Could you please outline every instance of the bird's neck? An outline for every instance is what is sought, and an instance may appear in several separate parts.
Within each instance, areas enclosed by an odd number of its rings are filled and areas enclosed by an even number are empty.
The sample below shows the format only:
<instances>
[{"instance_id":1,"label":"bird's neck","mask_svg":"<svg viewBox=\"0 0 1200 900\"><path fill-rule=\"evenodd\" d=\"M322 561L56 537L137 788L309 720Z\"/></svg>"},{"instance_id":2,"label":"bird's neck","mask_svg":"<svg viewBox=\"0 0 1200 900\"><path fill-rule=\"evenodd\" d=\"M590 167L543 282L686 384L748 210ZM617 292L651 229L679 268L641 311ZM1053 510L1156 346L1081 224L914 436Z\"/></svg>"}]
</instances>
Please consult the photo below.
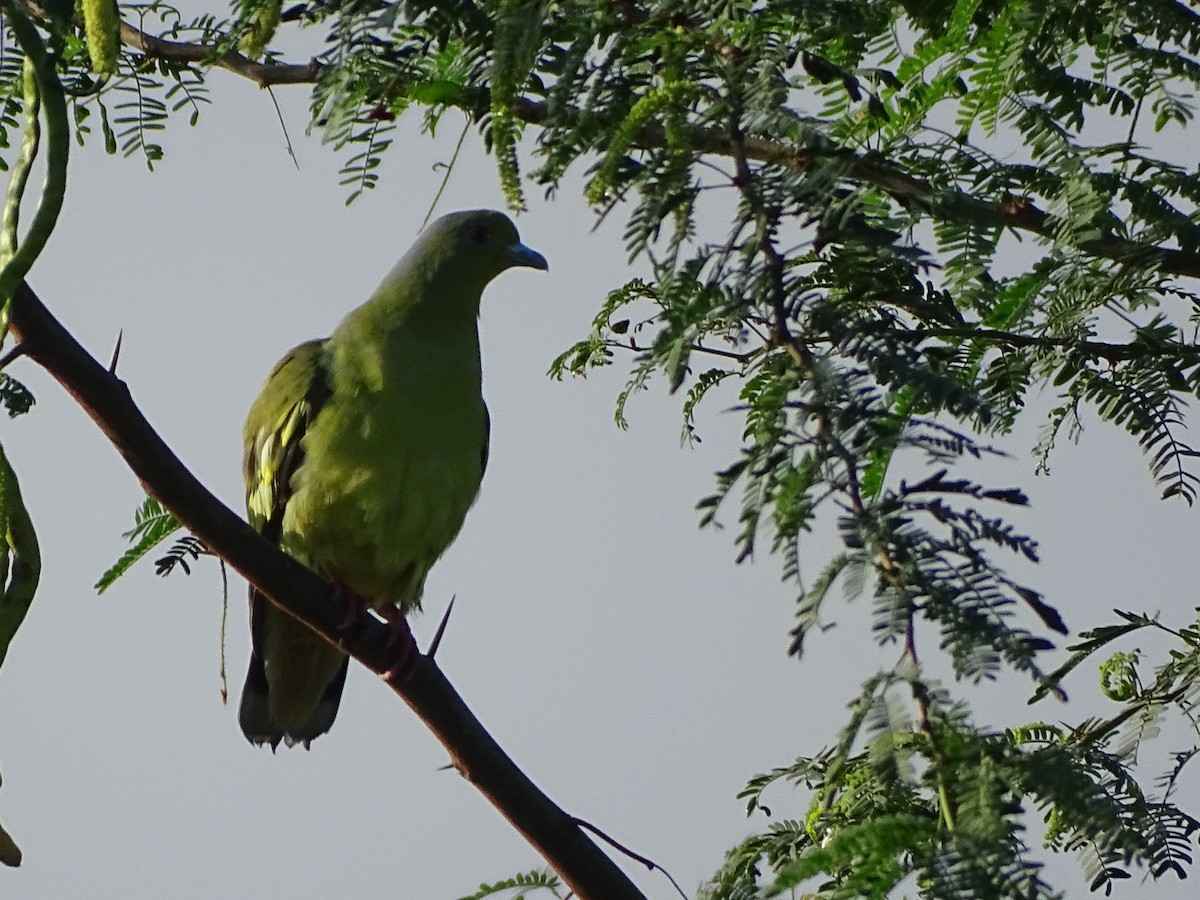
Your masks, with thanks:
<instances>
[{"instance_id":1,"label":"bird's neck","mask_svg":"<svg viewBox=\"0 0 1200 900\"><path fill-rule=\"evenodd\" d=\"M488 279L459 267L402 260L384 280L361 310L382 323L403 323L403 328L417 330L434 330L450 328L477 330L481 296Z\"/></svg>"},{"instance_id":2,"label":"bird's neck","mask_svg":"<svg viewBox=\"0 0 1200 900\"><path fill-rule=\"evenodd\" d=\"M358 372L355 378L370 389L377 389L398 379L406 383L415 378L414 361L419 359L432 376L478 389L481 376L478 328L478 296L464 295L461 284L451 288L427 282L419 292L408 290L406 284L386 281L370 300L349 314L331 337L330 349L349 372ZM457 292L449 295L441 292L451 289Z\"/></svg>"}]
</instances>

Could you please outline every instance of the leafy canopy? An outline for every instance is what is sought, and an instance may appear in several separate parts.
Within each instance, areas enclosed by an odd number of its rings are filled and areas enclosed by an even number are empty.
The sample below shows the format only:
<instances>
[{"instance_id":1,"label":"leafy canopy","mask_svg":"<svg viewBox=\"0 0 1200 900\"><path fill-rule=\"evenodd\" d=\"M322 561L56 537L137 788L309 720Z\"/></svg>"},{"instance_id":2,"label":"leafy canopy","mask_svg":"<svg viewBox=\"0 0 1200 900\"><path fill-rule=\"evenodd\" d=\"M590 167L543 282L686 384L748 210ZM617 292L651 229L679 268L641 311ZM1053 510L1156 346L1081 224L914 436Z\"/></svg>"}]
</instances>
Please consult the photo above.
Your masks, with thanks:
<instances>
[{"instance_id":1,"label":"leafy canopy","mask_svg":"<svg viewBox=\"0 0 1200 900\"><path fill-rule=\"evenodd\" d=\"M1199 484L1184 425L1200 384L1194 280L1200 273L1199 179L1192 158L1171 159L1161 147L1190 127L1200 75L1200 17L1188 4L1158 0L1119 4L1089 0L668 0L299 1L236 0L228 16L187 17L163 3L121 5L126 49L113 61L103 26L34 9L53 36L79 142L98 128L107 151L158 161L160 134L172 114L200 117L213 64L266 84L311 82L313 127L347 158L342 177L351 201L376 184L397 116L420 109L428 129L460 110L488 144L510 206L520 211L528 189L553 194L583 178L585 200L601 215L624 215L629 256L646 261L649 277L610 286L591 333L553 363L558 378L620 363L631 373L617 407L656 379L684 396L684 437L698 439L695 416L710 395L736 389L745 423L743 447L699 506L703 524L735 517L739 560L765 543L798 596L791 651L798 655L838 592L872 595L873 639L896 658L863 684L837 742L749 782L749 811L768 812L762 792L781 782L802 786L810 800L803 815L779 818L732 850L705 890L712 899L778 894L800 885L829 897L881 897L900 889L927 897L1054 897L1035 846L1077 853L1090 886L1109 890L1138 866L1157 876L1186 874L1199 822L1173 803L1174 788L1200 744L1176 750L1172 769L1148 787L1138 780L1137 750L1172 715L1192 726L1200 622L1171 626L1134 612L1084 633L1065 666L1046 672L1050 635L1068 630L1049 599L1004 568L1038 560L1037 543L1004 518L1026 495L955 473L963 458L989 459L1036 391L1055 396L1037 450L1040 467L1088 413L1129 432L1142 448L1162 497L1192 504ZM1120 710L1107 721L991 728L931 672L942 650L957 680L979 681L1019 672L1040 698L1091 655L1148 628L1170 635L1178 649L1156 667L1123 650L1102 665L1101 687ZM0 142L6 144L23 110L20 51L9 43L0 59ZM835 528L843 548L810 579L801 578L802 537L815 528ZM296 27L319 29L326 41L315 63L291 63L278 49ZM170 533L148 508L136 522L137 554ZM3 398L21 398L19 386L4 380Z\"/></svg>"}]
</instances>

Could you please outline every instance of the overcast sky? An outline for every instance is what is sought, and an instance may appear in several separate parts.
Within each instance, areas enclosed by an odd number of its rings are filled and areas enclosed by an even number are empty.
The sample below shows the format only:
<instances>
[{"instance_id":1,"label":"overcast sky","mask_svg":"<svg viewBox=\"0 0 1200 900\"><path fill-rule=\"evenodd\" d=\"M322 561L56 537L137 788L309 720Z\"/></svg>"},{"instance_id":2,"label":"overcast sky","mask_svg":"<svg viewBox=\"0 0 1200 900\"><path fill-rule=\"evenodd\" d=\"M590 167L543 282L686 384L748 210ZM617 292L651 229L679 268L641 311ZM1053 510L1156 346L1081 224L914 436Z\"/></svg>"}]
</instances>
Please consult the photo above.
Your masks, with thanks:
<instances>
[{"instance_id":1,"label":"overcast sky","mask_svg":"<svg viewBox=\"0 0 1200 900\"><path fill-rule=\"evenodd\" d=\"M493 419L491 460L481 495L458 541L431 573L416 633L424 645L451 594L459 600L438 660L469 705L515 759L559 804L667 868L690 893L750 828L736 794L750 776L828 745L863 677L896 658L894 648L876 649L865 626L870 601L832 606L826 632L799 663L785 655L795 596L770 557L735 567L731 531L697 531L694 503L712 490L712 472L736 458L740 419L714 405L701 418L702 445L680 448L679 403L657 386L631 404L629 433L611 423L620 372L557 384L544 376L552 357L585 334L604 295L629 277L618 218L595 234L592 215L569 189L549 205L533 190L521 237L550 260L550 272L509 271L487 290L482 317L486 393ZM21 869L0 871L4 897L173 898L252 897L455 898L542 861L447 763L445 753L401 702L365 670L352 670L337 725L308 752L253 749L237 729L236 706L248 651L243 582L231 577L227 658L230 704L220 703L221 581L214 563L162 581L147 561L100 598L91 586L118 555L143 493L97 429L37 367L23 360L11 369L39 398L33 414L0 427L40 535L46 567L40 592L0 674L0 818L26 853ZM301 167L292 164L268 94L220 71L211 77L215 103L193 131L181 121L164 136L168 156L151 175L140 162L105 156L98 143L74 154L63 222L30 278L45 303L102 360L125 330L119 371L145 413L198 476L232 507L242 508L240 423L271 365L298 341L327 334L348 309L362 302L416 236L458 134L453 116L435 143L406 128L384 163L382 187L346 209L335 155L305 134L306 88L277 91ZM1049 477L1033 478L1034 419L1007 445L1012 457L988 463L991 483L1025 485L1035 505L1020 521L1041 540L1045 562L1031 576L1077 629L1097 624L1113 606L1163 612L1177 626L1192 616L1197 520L1182 503L1161 503L1132 440L1093 424L1080 447L1062 446ZM985 721L1076 720L1103 704L1024 706L1027 684L1011 681L974 691ZM472 133L439 210L502 205L492 165ZM808 796L782 790L772 797L776 814L803 816ZM625 865L651 898L674 896L664 878ZM831 535L814 534L805 549L814 570L834 547ZM1083 892L1068 862L1058 886ZM1085 674L1072 696L1092 693ZM1178 885L1155 896L1185 896Z\"/></svg>"}]
</instances>

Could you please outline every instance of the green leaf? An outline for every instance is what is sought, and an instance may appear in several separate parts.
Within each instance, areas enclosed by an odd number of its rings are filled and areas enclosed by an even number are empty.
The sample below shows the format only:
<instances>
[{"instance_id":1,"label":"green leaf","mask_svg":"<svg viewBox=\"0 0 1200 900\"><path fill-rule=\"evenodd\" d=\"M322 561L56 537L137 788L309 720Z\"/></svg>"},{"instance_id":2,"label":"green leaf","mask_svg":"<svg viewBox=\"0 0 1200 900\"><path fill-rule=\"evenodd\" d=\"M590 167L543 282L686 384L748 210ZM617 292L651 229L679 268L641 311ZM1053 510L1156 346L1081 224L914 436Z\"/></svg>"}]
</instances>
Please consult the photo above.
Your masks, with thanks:
<instances>
[{"instance_id":1,"label":"green leaf","mask_svg":"<svg viewBox=\"0 0 1200 900\"><path fill-rule=\"evenodd\" d=\"M100 578L95 585L97 592L102 593L106 590L130 569L133 565L168 537L181 528L177 520L154 498L148 497L135 513L135 526L123 535L132 545Z\"/></svg>"}]
</instances>

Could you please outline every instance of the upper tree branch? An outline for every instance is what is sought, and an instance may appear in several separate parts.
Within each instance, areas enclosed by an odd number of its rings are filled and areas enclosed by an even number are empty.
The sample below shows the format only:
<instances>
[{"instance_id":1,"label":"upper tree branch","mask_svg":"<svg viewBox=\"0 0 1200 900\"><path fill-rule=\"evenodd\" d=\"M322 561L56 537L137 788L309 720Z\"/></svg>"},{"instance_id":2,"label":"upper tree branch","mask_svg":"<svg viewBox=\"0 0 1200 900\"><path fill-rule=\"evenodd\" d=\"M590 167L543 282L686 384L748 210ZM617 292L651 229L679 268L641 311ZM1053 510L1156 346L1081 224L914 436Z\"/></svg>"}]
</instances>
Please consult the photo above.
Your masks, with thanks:
<instances>
[{"instance_id":1,"label":"upper tree branch","mask_svg":"<svg viewBox=\"0 0 1200 900\"><path fill-rule=\"evenodd\" d=\"M152 58L184 63L214 64L252 81L260 87L276 85L310 83L315 82L321 65L315 58L304 64L264 62L258 62L234 50L215 56L215 48L200 44L167 40L153 36L123 21L121 27L121 39L123 43Z\"/></svg>"},{"instance_id":2,"label":"upper tree branch","mask_svg":"<svg viewBox=\"0 0 1200 900\"><path fill-rule=\"evenodd\" d=\"M833 155L846 164L846 179L874 186L900 202L922 206L935 219L993 226L1054 238L1058 225L1056 219L1025 198L1007 197L1000 201L984 200L957 189L939 187L908 174L897 165L840 148L830 150L801 147L753 135L744 135L736 142L725 129L689 127L689 145L698 152L733 157L741 152L746 158L803 172ZM123 22L121 34L124 43L153 58L197 64L215 64L263 86L316 82L322 64L316 58L304 64L259 62L231 50L215 58L212 46L160 39ZM1155 260L1161 273L1200 278L1200 253L1164 248L1113 236L1082 242L1077 248L1090 255L1120 262ZM546 102L517 97L513 104L513 115L528 124L543 125L548 113ZM645 149L661 148L668 143L664 128L658 124L645 127L634 144ZM468 112L477 107L478 91L469 94L461 104ZM396 94L403 94L407 84L392 85ZM32 13L39 12L36 3L25 0Z\"/></svg>"},{"instance_id":3,"label":"upper tree branch","mask_svg":"<svg viewBox=\"0 0 1200 900\"><path fill-rule=\"evenodd\" d=\"M959 327L925 327L909 329L900 329L884 324L858 326L862 330L878 333L897 340L919 343L929 339L979 340L1016 349L1032 349L1068 351L1086 358L1103 359L1111 363L1157 357L1176 359L1182 362L1193 362L1200 358L1200 345L1173 342L1155 343L1137 340L1123 343L1095 341L1079 341L1074 339L1025 334L985 328Z\"/></svg>"},{"instance_id":4,"label":"upper tree branch","mask_svg":"<svg viewBox=\"0 0 1200 900\"><path fill-rule=\"evenodd\" d=\"M39 363L68 391L108 437L146 489L204 543L281 607L376 673L384 673L393 662L388 627L365 612L349 631L339 628L345 606L334 599L329 585L271 544L203 487L167 446L136 407L125 384L93 359L51 314L26 284L20 285L12 301L11 324L24 355ZM579 897L585 900L646 900L628 878L583 832L573 818L552 802L511 760L477 720L431 658L422 656L406 683L389 683L450 752L453 764L545 858Z\"/></svg>"},{"instance_id":5,"label":"upper tree branch","mask_svg":"<svg viewBox=\"0 0 1200 900\"><path fill-rule=\"evenodd\" d=\"M120 34L122 43L151 58L180 63L216 65L251 81L263 88L275 85L315 83L321 64L315 58L306 63L281 63L256 61L235 50L219 53L215 46L190 42L169 40L152 35L122 20ZM51 17L42 0L13 0L14 4L31 17L44 21Z\"/></svg>"}]
</instances>

